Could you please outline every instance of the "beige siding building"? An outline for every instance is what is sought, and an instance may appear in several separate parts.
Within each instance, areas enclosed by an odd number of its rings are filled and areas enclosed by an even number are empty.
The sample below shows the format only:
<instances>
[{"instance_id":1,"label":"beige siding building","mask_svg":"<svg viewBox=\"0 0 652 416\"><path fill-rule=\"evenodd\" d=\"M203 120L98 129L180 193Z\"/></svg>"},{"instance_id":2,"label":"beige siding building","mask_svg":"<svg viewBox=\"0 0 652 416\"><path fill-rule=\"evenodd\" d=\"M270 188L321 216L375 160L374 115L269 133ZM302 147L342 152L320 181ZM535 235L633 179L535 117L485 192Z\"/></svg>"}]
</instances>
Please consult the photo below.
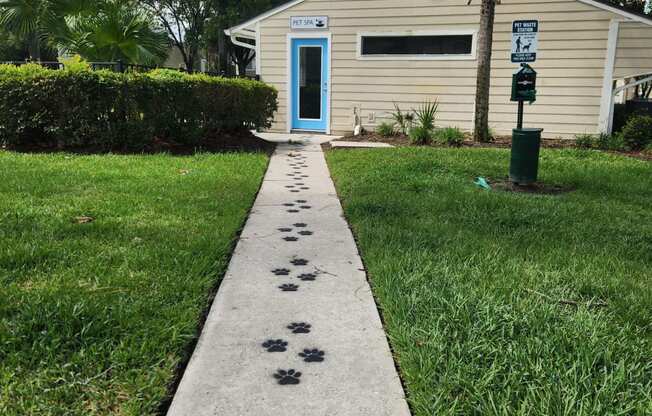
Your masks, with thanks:
<instances>
[{"instance_id":1,"label":"beige siding building","mask_svg":"<svg viewBox=\"0 0 652 416\"><path fill-rule=\"evenodd\" d=\"M474 0L470 6L463 0L295 0L227 31L232 39L247 38L256 40L257 72L263 80L279 89L279 109L273 127L275 131L312 130L340 134L352 132L357 122L367 129L374 129L382 120L388 120L396 102L404 110L415 108L423 101L439 101L438 125L472 129L476 78L476 40L479 23L479 0ZM537 60L532 66L538 71L538 101L525 109L525 126L544 128L545 137L570 137L579 133L592 133L609 130L614 80L652 73L652 18L624 11L597 0L503 0L497 9L493 50L490 127L499 134L508 134L516 123L516 104L510 102L511 78L518 65L511 62L512 22L516 20L539 20L539 40Z\"/></svg>"}]
</instances>

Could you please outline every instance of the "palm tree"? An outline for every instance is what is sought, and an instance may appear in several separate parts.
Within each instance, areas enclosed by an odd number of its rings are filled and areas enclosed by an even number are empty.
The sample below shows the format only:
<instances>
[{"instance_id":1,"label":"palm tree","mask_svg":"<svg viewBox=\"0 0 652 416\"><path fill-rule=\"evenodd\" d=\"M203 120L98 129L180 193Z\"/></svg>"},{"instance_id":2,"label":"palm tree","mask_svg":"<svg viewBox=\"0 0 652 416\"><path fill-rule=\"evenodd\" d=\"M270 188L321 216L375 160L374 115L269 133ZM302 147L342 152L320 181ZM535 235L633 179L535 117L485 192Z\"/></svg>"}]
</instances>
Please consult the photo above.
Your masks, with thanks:
<instances>
[{"instance_id":1,"label":"palm tree","mask_svg":"<svg viewBox=\"0 0 652 416\"><path fill-rule=\"evenodd\" d=\"M0 0L0 24L12 34L26 40L30 57L36 60L40 60L43 45L52 40L52 36L65 28L65 19L66 15L78 14L86 11L91 12L96 1L88 0Z\"/></svg>"},{"instance_id":2,"label":"palm tree","mask_svg":"<svg viewBox=\"0 0 652 416\"><path fill-rule=\"evenodd\" d=\"M152 23L155 19L132 1L118 0L109 0L101 4L97 13L91 16L76 16L67 18L67 32L58 39L59 46L67 52L80 55L85 59L91 61L114 61L121 60L129 63L140 64L157 64L163 61L168 55L169 42L166 32Z\"/></svg>"}]
</instances>

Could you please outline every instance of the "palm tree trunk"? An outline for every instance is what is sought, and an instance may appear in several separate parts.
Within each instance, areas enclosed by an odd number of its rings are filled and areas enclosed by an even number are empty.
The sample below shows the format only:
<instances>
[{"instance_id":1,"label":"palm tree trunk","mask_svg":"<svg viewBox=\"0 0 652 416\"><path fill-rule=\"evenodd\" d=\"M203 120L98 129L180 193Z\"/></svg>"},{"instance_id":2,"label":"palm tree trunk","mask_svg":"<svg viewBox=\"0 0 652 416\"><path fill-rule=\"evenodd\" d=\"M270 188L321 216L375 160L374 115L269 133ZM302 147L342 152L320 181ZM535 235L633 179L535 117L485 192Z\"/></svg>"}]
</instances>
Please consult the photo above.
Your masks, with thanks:
<instances>
[{"instance_id":1,"label":"palm tree trunk","mask_svg":"<svg viewBox=\"0 0 652 416\"><path fill-rule=\"evenodd\" d=\"M38 33L30 33L28 36L28 53L31 60L37 61L41 61L41 51L40 38Z\"/></svg>"},{"instance_id":2,"label":"palm tree trunk","mask_svg":"<svg viewBox=\"0 0 652 416\"><path fill-rule=\"evenodd\" d=\"M496 0L482 0L481 11L480 29L478 37L478 62L476 92L475 107L474 140L481 142L487 142L491 140L489 132L489 104L491 73L491 63Z\"/></svg>"}]
</instances>

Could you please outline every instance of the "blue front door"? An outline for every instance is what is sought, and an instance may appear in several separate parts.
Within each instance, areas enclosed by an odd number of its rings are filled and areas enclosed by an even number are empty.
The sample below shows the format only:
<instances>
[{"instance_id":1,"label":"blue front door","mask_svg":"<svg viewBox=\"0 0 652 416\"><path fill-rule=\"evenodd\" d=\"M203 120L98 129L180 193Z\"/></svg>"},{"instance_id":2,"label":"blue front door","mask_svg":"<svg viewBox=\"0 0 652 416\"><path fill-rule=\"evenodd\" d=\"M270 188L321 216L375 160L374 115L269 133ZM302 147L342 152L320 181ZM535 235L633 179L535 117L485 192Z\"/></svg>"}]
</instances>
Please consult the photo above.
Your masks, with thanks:
<instances>
[{"instance_id":1,"label":"blue front door","mask_svg":"<svg viewBox=\"0 0 652 416\"><path fill-rule=\"evenodd\" d=\"M301 38L292 40L291 47L291 118L291 129L327 132L329 72L328 39L324 38Z\"/></svg>"}]
</instances>

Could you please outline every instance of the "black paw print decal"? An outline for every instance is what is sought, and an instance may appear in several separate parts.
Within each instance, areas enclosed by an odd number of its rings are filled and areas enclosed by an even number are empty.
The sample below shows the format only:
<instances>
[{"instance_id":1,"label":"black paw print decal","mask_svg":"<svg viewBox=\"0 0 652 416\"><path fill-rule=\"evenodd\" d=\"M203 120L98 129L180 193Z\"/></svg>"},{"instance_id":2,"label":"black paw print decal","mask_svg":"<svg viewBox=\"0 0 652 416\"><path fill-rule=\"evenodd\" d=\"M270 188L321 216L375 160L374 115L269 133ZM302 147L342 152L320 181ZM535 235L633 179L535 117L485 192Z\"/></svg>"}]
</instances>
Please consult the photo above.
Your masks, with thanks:
<instances>
[{"instance_id":1,"label":"black paw print decal","mask_svg":"<svg viewBox=\"0 0 652 416\"><path fill-rule=\"evenodd\" d=\"M289 329L295 334L303 334L310 333L311 327L311 325L303 322L300 322L296 323L292 323L286 327Z\"/></svg>"},{"instance_id":2,"label":"black paw print decal","mask_svg":"<svg viewBox=\"0 0 652 416\"><path fill-rule=\"evenodd\" d=\"M285 341L281 339L273 340L269 339L261 345L268 351L266 352L285 352L287 349L288 342Z\"/></svg>"},{"instance_id":3,"label":"black paw print decal","mask_svg":"<svg viewBox=\"0 0 652 416\"><path fill-rule=\"evenodd\" d=\"M308 264L309 262L308 260L304 259L293 259L290 263L296 266L304 266Z\"/></svg>"},{"instance_id":4,"label":"black paw print decal","mask_svg":"<svg viewBox=\"0 0 652 416\"><path fill-rule=\"evenodd\" d=\"M278 228L278 231L283 232L291 232L292 230L292 228L288 228L284 227L282 228Z\"/></svg>"},{"instance_id":5,"label":"black paw print decal","mask_svg":"<svg viewBox=\"0 0 652 416\"><path fill-rule=\"evenodd\" d=\"M272 270L272 274L273 273L278 276L285 276L289 275L290 271L289 269L283 268L279 268Z\"/></svg>"},{"instance_id":6,"label":"black paw print decal","mask_svg":"<svg viewBox=\"0 0 652 416\"><path fill-rule=\"evenodd\" d=\"M283 206L288 207L292 207L296 205L293 203L284 203Z\"/></svg>"},{"instance_id":7,"label":"black paw print decal","mask_svg":"<svg viewBox=\"0 0 652 416\"><path fill-rule=\"evenodd\" d=\"M278 288L285 292L294 292L298 291L299 287L298 285L292 284L283 284L279 286L278 287Z\"/></svg>"},{"instance_id":8,"label":"black paw print decal","mask_svg":"<svg viewBox=\"0 0 652 416\"><path fill-rule=\"evenodd\" d=\"M308 202L307 200L299 199L300 200L295 200L296 203L304 204Z\"/></svg>"},{"instance_id":9,"label":"black paw print decal","mask_svg":"<svg viewBox=\"0 0 652 416\"><path fill-rule=\"evenodd\" d=\"M293 226L299 228L303 228L307 227L307 224L303 223L297 223L293 224Z\"/></svg>"},{"instance_id":10,"label":"black paw print decal","mask_svg":"<svg viewBox=\"0 0 652 416\"><path fill-rule=\"evenodd\" d=\"M306 273L299 275L298 278L303 281L315 281L317 276L315 274L311 273Z\"/></svg>"},{"instance_id":11,"label":"black paw print decal","mask_svg":"<svg viewBox=\"0 0 652 416\"><path fill-rule=\"evenodd\" d=\"M280 369L274 374L274 378L278 379L278 384L283 385L296 385L300 383L301 372L295 371L294 369L284 370Z\"/></svg>"},{"instance_id":12,"label":"black paw print decal","mask_svg":"<svg viewBox=\"0 0 652 416\"><path fill-rule=\"evenodd\" d=\"M298 238L297 237L293 237L287 236L289 237L284 237L283 240L285 240L287 242L294 242L298 241Z\"/></svg>"},{"instance_id":13,"label":"black paw print decal","mask_svg":"<svg viewBox=\"0 0 652 416\"><path fill-rule=\"evenodd\" d=\"M304 349L303 352L298 354L298 355L304 359L304 362L323 362L324 360L325 352L318 349Z\"/></svg>"},{"instance_id":14,"label":"black paw print decal","mask_svg":"<svg viewBox=\"0 0 652 416\"><path fill-rule=\"evenodd\" d=\"M311 231L301 231L297 234L299 234L303 236L308 236L313 235L313 232Z\"/></svg>"},{"instance_id":15,"label":"black paw print decal","mask_svg":"<svg viewBox=\"0 0 652 416\"><path fill-rule=\"evenodd\" d=\"M300 211L301 210L294 209L290 209L286 211L289 213L299 213Z\"/></svg>"}]
</instances>

